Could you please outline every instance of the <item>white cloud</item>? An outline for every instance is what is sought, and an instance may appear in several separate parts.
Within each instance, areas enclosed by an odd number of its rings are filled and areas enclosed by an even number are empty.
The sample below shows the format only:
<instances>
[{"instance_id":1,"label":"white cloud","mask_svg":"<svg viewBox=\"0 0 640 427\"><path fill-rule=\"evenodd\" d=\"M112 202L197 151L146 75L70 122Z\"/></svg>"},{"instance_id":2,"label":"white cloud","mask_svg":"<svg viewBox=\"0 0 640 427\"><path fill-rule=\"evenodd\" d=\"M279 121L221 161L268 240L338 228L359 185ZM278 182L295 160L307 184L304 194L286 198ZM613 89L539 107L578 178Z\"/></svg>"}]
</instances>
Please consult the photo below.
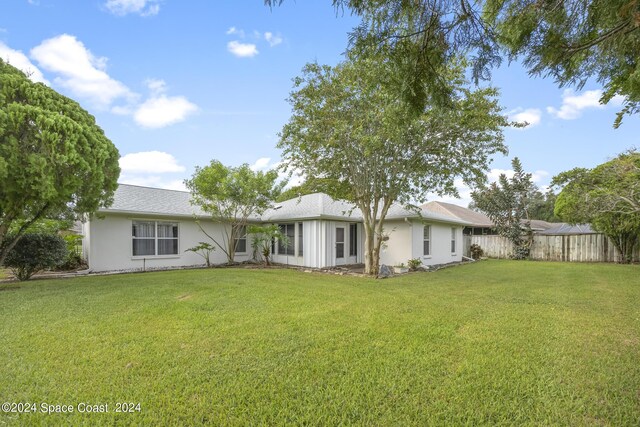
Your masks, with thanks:
<instances>
[{"instance_id":1,"label":"white cloud","mask_svg":"<svg viewBox=\"0 0 640 427\"><path fill-rule=\"evenodd\" d=\"M268 42L271 47L277 46L277 45L281 44L283 40L281 36L277 35L275 35L271 32L265 32L264 35L265 40Z\"/></svg>"},{"instance_id":2,"label":"white cloud","mask_svg":"<svg viewBox=\"0 0 640 427\"><path fill-rule=\"evenodd\" d=\"M524 128L515 128L518 129L525 129L530 128L540 123L542 114L541 110L533 108L525 109L519 107L512 111L508 113L509 118L510 120L522 123L522 122L526 122L529 124Z\"/></svg>"},{"instance_id":3,"label":"white cloud","mask_svg":"<svg viewBox=\"0 0 640 427\"><path fill-rule=\"evenodd\" d=\"M120 183L148 187L182 191L188 191L182 179L166 179L165 177L154 175L145 175L143 176L122 174L118 181Z\"/></svg>"},{"instance_id":4,"label":"white cloud","mask_svg":"<svg viewBox=\"0 0 640 427\"><path fill-rule=\"evenodd\" d=\"M227 44L227 48L229 52L238 57L252 57L258 54L259 52L255 44L247 43L243 43L233 40L235 41L231 41Z\"/></svg>"},{"instance_id":5,"label":"white cloud","mask_svg":"<svg viewBox=\"0 0 640 427\"><path fill-rule=\"evenodd\" d=\"M35 59L42 68L58 74L54 81L58 85L68 89L76 96L87 99L98 107L105 108L118 99L124 98L130 101L136 96L122 83L110 77L105 71L107 58L97 58L74 36L65 34L46 40L31 50L31 57Z\"/></svg>"},{"instance_id":6,"label":"white cloud","mask_svg":"<svg viewBox=\"0 0 640 427\"><path fill-rule=\"evenodd\" d=\"M157 95L165 92L166 90L166 86L167 86L165 81L161 79L147 79L144 83L146 84L151 93Z\"/></svg>"},{"instance_id":7,"label":"white cloud","mask_svg":"<svg viewBox=\"0 0 640 427\"><path fill-rule=\"evenodd\" d=\"M143 127L150 128L160 128L183 121L191 114L197 111L198 107L182 96L178 96L170 97L162 94L151 97L138 107L134 114L134 119L137 124Z\"/></svg>"},{"instance_id":8,"label":"white cloud","mask_svg":"<svg viewBox=\"0 0 640 427\"><path fill-rule=\"evenodd\" d=\"M44 77L42 73L28 58L25 54L20 51L10 48L2 42L0 42L0 58L24 72L33 82L40 82L49 85L49 82Z\"/></svg>"},{"instance_id":9,"label":"white cloud","mask_svg":"<svg viewBox=\"0 0 640 427\"><path fill-rule=\"evenodd\" d=\"M234 26L231 26L226 32L227 35L236 35L242 38L246 37L245 36L245 34L244 30L240 29L238 29Z\"/></svg>"},{"instance_id":10,"label":"white cloud","mask_svg":"<svg viewBox=\"0 0 640 427\"><path fill-rule=\"evenodd\" d=\"M587 91L579 95L574 94L573 90L567 88L562 95L562 106L558 109L551 107L547 107L547 112L558 118L565 120L571 120L579 118L582 114L582 110L590 108L596 108L601 109L605 107L599 102L602 95L602 90L593 90ZM616 97L615 103L619 101L619 97Z\"/></svg>"},{"instance_id":11,"label":"white cloud","mask_svg":"<svg viewBox=\"0 0 640 427\"><path fill-rule=\"evenodd\" d=\"M186 170L184 166L180 165L173 155L165 152L157 151L130 153L120 158L119 162L122 172L118 182L127 184L178 190L187 190L182 179L168 178L165 174L181 173Z\"/></svg>"},{"instance_id":12,"label":"white cloud","mask_svg":"<svg viewBox=\"0 0 640 427\"><path fill-rule=\"evenodd\" d=\"M254 171L259 171L271 169L277 165L270 165L271 158L267 157L263 157L256 160L253 165L250 166L250 169Z\"/></svg>"},{"instance_id":13,"label":"white cloud","mask_svg":"<svg viewBox=\"0 0 640 427\"><path fill-rule=\"evenodd\" d=\"M542 170L537 170L532 173L532 181L537 184L541 182L542 182L550 175L548 171Z\"/></svg>"},{"instance_id":14,"label":"white cloud","mask_svg":"<svg viewBox=\"0 0 640 427\"><path fill-rule=\"evenodd\" d=\"M104 5L108 11L116 15L122 16L133 13L143 16L151 16L159 14L160 7L157 0L107 0Z\"/></svg>"},{"instance_id":15,"label":"white cloud","mask_svg":"<svg viewBox=\"0 0 640 427\"><path fill-rule=\"evenodd\" d=\"M156 174L160 173L181 172L185 172L185 167L179 164L173 155L168 153L159 151L147 151L127 154L119 159L119 164L123 173L152 173Z\"/></svg>"}]
</instances>

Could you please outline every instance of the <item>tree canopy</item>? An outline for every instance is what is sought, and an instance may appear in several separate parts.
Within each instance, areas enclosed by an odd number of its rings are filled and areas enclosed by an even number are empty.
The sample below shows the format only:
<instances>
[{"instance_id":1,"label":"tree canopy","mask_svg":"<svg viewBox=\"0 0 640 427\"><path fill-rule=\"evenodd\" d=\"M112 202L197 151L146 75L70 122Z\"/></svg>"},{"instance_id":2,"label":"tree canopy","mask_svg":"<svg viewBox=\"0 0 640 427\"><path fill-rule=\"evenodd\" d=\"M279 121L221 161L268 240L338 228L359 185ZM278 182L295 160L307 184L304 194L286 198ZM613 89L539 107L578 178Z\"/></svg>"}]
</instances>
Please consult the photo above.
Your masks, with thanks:
<instances>
[{"instance_id":1,"label":"tree canopy","mask_svg":"<svg viewBox=\"0 0 640 427\"><path fill-rule=\"evenodd\" d=\"M207 235L227 256L228 263L234 263L237 240L245 230L250 215L260 215L269 208L280 193L286 182L278 182L278 173L274 170L265 172L261 171L253 171L247 163L237 167L229 167L216 160L212 160L208 166L202 167L197 167L191 179L184 182L192 194L192 203L198 205L211 216L214 221L226 224L230 227L224 227L224 237L222 241L208 234Z\"/></svg>"},{"instance_id":2,"label":"tree canopy","mask_svg":"<svg viewBox=\"0 0 640 427\"><path fill-rule=\"evenodd\" d=\"M456 108L441 108L436 103L419 114L397 94L397 88L403 84L402 78L389 70L389 62L369 58L341 63L334 67L312 63L305 66L302 75L294 80L294 89L289 98L293 113L281 133L278 147L282 149L285 166L327 183L328 192L334 197L350 201L363 212L365 244L365 269L370 274L377 274L380 248L383 236L382 223L393 202L407 203L424 201L428 192L455 194L454 177L461 177L465 182L474 183L484 180L491 154L505 152L501 127L509 125L495 98L497 93L492 87L471 91L466 85L462 66L441 69L440 74L455 91L451 101Z\"/></svg>"},{"instance_id":3,"label":"tree canopy","mask_svg":"<svg viewBox=\"0 0 640 427\"><path fill-rule=\"evenodd\" d=\"M592 169L576 168L555 176L551 184L563 187L556 200L555 214L565 221L573 224L582 223L590 223L594 229L607 235L613 242L623 262L630 262L633 248L640 240L640 152L630 151Z\"/></svg>"},{"instance_id":4,"label":"tree canopy","mask_svg":"<svg viewBox=\"0 0 640 427\"><path fill-rule=\"evenodd\" d=\"M0 263L26 230L35 222L47 216L58 216L62 213L78 214L89 213L109 204L115 191L120 170L118 164L119 152L96 123L94 118L76 102L59 94L42 83L34 83L23 73L0 59L0 183Z\"/></svg>"},{"instance_id":5,"label":"tree canopy","mask_svg":"<svg viewBox=\"0 0 640 427\"><path fill-rule=\"evenodd\" d=\"M398 0L332 0L336 8L347 8L361 17L363 22L352 31L350 42L350 55L368 54L372 48L387 57L394 65L395 71L404 76L406 84L401 88L401 94L419 110L430 102L448 103L452 90L437 72L442 65L461 54L465 54L469 59L473 77L476 82L490 78L491 69L499 65L504 58L522 60L531 75L551 76L560 86L573 85L580 88L592 77L604 86L604 94L601 101L605 103L618 94L625 98L624 105L614 125L619 126L624 115L640 112L640 2L633 0L427 0L412 1ZM266 5L278 5L284 0L265 0Z\"/></svg>"}]
</instances>

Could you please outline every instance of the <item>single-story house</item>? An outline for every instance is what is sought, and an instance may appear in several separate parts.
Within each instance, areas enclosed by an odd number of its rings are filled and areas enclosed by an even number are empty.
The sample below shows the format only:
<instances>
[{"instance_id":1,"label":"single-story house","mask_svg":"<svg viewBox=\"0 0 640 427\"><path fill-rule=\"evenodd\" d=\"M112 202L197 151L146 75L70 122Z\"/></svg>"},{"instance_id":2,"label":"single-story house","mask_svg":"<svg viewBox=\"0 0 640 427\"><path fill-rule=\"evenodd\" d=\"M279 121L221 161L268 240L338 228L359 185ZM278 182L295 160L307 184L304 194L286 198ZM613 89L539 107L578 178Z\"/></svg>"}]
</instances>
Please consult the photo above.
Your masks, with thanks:
<instances>
[{"instance_id":1,"label":"single-story house","mask_svg":"<svg viewBox=\"0 0 640 427\"><path fill-rule=\"evenodd\" d=\"M141 270L201 265L205 262L199 255L185 250L208 240L200 227L215 238L223 240L226 225L211 220L209 216L191 203L190 193L186 192L121 184L116 191L112 205L99 211L83 224L83 251L91 271ZM288 238L288 242L273 242L273 262L315 268L323 268L341 265L362 263L364 247L361 212L348 203L335 200L326 194L316 193L303 196L277 204L260 217L254 217L249 220L257 224L278 224L281 230ZM447 216L424 209L420 212L408 210L396 204L391 208L384 225L384 232L388 237L381 250L381 263L389 265L406 264L409 259L419 258L425 266L462 261L462 230L468 223L455 217ZM254 258L250 236L244 235L237 240L235 261L245 261ZM211 263L227 262L223 251L217 250L212 253Z\"/></svg>"}]
</instances>

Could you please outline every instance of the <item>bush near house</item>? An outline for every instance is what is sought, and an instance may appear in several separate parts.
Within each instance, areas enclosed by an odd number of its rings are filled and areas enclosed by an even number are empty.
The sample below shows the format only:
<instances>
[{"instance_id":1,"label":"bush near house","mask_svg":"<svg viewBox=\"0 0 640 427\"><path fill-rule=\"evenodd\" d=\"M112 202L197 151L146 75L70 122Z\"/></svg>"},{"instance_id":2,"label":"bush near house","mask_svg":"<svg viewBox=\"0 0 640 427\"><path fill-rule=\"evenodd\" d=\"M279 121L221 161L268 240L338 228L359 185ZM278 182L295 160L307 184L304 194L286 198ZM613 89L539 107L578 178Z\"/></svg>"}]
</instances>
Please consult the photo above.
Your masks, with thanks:
<instances>
[{"instance_id":1,"label":"bush near house","mask_svg":"<svg viewBox=\"0 0 640 427\"><path fill-rule=\"evenodd\" d=\"M36 273L45 269L54 268L62 264L67 260L68 254L67 244L63 238L54 234L28 233L22 236L15 245L8 253L3 264L10 269L18 280L23 281L30 279Z\"/></svg>"}]
</instances>

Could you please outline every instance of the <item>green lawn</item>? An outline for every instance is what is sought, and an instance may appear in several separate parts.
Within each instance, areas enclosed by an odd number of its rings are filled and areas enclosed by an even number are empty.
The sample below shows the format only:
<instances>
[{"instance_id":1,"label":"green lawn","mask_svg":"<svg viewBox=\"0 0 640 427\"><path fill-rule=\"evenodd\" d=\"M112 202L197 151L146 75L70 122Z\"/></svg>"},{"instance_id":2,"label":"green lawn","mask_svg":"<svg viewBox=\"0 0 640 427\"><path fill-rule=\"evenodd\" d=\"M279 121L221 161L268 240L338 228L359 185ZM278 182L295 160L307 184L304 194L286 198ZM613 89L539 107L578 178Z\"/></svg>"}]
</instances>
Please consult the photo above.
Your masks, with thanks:
<instances>
[{"instance_id":1,"label":"green lawn","mask_svg":"<svg viewBox=\"0 0 640 427\"><path fill-rule=\"evenodd\" d=\"M636 266L499 261L487 261L431 273L420 273L387 280L376 280L283 270L215 269L88 277L69 280L46 280L0 286L0 397L6 402L59 404L108 404L109 414L0 414L0 424L107 424L322 425L479 425L640 425L640 268ZM114 413L116 402L140 402L140 413Z\"/></svg>"}]
</instances>

